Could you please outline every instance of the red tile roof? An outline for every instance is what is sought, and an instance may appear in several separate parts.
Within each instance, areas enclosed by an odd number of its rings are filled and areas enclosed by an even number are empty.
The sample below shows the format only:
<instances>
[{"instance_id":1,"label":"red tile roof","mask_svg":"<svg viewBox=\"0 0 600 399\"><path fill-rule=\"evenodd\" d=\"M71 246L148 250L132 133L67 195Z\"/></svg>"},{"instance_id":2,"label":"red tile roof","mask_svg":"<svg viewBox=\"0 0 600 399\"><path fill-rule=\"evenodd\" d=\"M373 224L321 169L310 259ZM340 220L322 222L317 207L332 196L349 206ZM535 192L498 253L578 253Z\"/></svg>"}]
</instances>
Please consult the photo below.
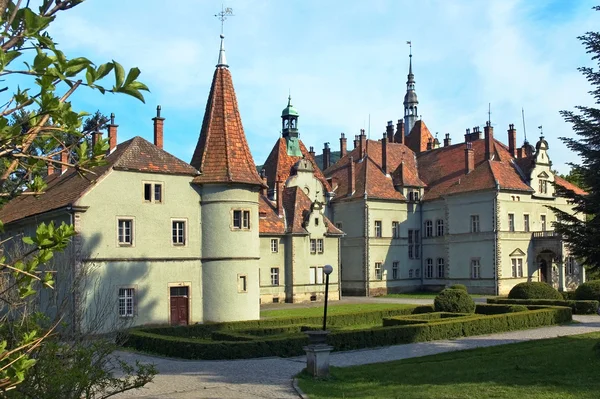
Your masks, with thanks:
<instances>
[{"instance_id":1,"label":"red tile roof","mask_svg":"<svg viewBox=\"0 0 600 399\"><path fill-rule=\"evenodd\" d=\"M292 156L288 155L287 150L286 139L281 136L276 142L263 167L265 171L269 188L274 188L277 177L281 178L284 182L289 178L292 173L292 169L295 164L304 157L311 162L314 169L314 175L324 186L326 191L331 191L331 188L317 164L312 156L308 151L300 139L299 144L300 150L303 156Z\"/></svg>"},{"instance_id":2,"label":"red tile roof","mask_svg":"<svg viewBox=\"0 0 600 399\"><path fill-rule=\"evenodd\" d=\"M285 234L285 224L284 219L279 217L277 214L276 206L269 199L263 195L259 195L259 234L276 235L280 235Z\"/></svg>"},{"instance_id":3,"label":"red tile roof","mask_svg":"<svg viewBox=\"0 0 600 399\"><path fill-rule=\"evenodd\" d=\"M47 186L46 192L38 196L25 195L17 197L6 204L0 210L0 219L6 224L28 217L71 206L112 168L120 170L135 171L150 173L185 175L193 176L197 175L196 169L179 159L140 137L135 137L118 145L114 151L106 157L106 164L92 169L95 174L80 175L75 169L70 169L63 174L55 173L46 178Z\"/></svg>"},{"instance_id":4,"label":"red tile roof","mask_svg":"<svg viewBox=\"0 0 600 399\"><path fill-rule=\"evenodd\" d=\"M556 184L565 188L565 189L573 191L575 194L582 195L587 195L588 193L582 189L559 176L555 174L555 184Z\"/></svg>"},{"instance_id":5,"label":"red tile roof","mask_svg":"<svg viewBox=\"0 0 600 399\"><path fill-rule=\"evenodd\" d=\"M427 150L427 144L429 141L434 139L431 133L425 124L423 120L417 120L415 124L411 130L409 135L405 139L405 144L412 150L417 154L423 152Z\"/></svg>"},{"instance_id":6,"label":"red tile roof","mask_svg":"<svg viewBox=\"0 0 600 399\"><path fill-rule=\"evenodd\" d=\"M239 111L230 71L225 67L217 67L214 74L211 88L206 108L200 136L190 164L202 173L193 180L197 184L214 183L238 183L258 185L264 185L258 174L246 140Z\"/></svg>"}]
</instances>

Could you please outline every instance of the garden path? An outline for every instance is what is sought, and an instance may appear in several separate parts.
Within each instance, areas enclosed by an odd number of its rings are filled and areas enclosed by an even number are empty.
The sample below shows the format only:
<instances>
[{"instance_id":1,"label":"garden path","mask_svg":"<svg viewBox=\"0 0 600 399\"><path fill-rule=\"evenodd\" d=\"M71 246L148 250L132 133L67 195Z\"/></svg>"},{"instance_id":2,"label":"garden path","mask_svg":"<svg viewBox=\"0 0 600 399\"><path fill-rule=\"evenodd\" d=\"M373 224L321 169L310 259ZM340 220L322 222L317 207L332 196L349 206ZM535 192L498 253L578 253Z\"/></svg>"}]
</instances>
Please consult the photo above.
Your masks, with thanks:
<instances>
[{"instance_id":1,"label":"garden path","mask_svg":"<svg viewBox=\"0 0 600 399\"><path fill-rule=\"evenodd\" d=\"M132 363L136 361L154 363L159 371L154 382L141 389L120 394L117 398L170 399L215 398L299 398L292 385L292 378L305 367L305 357L285 358L268 358L222 361L201 361L179 360L151 356L130 352L118 352L121 358ZM579 323L566 325L448 340L399 345L381 348L332 353L331 358L331 365L341 367L389 361L473 348L484 347L600 331L600 316L577 316L572 317Z\"/></svg>"}]
</instances>

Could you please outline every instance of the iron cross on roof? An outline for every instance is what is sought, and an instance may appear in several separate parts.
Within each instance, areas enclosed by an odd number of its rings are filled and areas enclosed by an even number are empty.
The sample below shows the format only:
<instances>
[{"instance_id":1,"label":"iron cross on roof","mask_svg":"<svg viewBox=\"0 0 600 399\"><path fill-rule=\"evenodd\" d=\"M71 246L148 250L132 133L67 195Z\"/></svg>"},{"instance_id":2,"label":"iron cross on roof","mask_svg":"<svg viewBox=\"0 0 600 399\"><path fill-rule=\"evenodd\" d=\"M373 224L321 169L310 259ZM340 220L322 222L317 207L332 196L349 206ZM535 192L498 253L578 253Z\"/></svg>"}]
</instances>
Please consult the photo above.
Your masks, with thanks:
<instances>
[{"instance_id":1,"label":"iron cross on roof","mask_svg":"<svg viewBox=\"0 0 600 399\"><path fill-rule=\"evenodd\" d=\"M234 16L232 8L229 7L225 8L222 5L222 11L214 15L216 17L221 21L221 35L223 35L224 31L224 23L227 18L227 17Z\"/></svg>"}]
</instances>

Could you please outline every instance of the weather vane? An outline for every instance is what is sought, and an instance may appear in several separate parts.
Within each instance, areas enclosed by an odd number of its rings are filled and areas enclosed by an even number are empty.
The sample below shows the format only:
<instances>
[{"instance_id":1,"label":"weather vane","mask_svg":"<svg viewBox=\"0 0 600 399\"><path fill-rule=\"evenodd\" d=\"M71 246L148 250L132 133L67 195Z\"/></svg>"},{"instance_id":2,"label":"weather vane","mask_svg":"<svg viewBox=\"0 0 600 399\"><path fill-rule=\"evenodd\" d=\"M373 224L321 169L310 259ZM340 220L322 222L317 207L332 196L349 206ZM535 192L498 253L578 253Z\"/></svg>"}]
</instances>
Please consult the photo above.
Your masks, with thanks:
<instances>
[{"instance_id":1,"label":"weather vane","mask_svg":"<svg viewBox=\"0 0 600 399\"><path fill-rule=\"evenodd\" d=\"M222 5L222 11L214 15L221 21L221 35L223 35L224 31L224 21L228 18L226 17L234 16L232 8L229 7L225 8Z\"/></svg>"},{"instance_id":2,"label":"weather vane","mask_svg":"<svg viewBox=\"0 0 600 399\"><path fill-rule=\"evenodd\" d=\"M542 138L543 136L543 129L541 124L540 126L538 126L539 131L540 129L540 134Z\"/></svg>"},{"instance_id":3,"label":"weather vane","mask_svg":"<svg viewBox=\"0 0 600 399\"><path fill-rule=\"evenodd\" d=\"M410 56L412 56L412 41L408 41L405 43L409 45Z\"/></svg>"}]
</instances>

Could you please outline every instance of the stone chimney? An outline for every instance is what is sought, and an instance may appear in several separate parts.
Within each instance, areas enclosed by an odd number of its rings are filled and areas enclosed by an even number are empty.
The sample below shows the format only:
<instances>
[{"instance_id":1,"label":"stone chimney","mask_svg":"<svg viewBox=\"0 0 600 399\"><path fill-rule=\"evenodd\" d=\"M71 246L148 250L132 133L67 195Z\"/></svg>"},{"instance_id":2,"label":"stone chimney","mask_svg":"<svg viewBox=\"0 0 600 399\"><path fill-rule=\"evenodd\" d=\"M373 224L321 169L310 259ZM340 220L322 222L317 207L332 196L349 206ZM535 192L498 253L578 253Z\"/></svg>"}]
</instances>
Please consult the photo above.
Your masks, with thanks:
<instances>
[{"instance_id":1,"label":"stone chimney","mask_svg":"<svg viewBox=\"0 0 600 399\"><path fill-rule=\"evenodd\" d=\"M325 142L324 144L323 153L323 170L327 169L330 165L330 151L329 142Z\"/></svg>"},{"instance_id":2,"label":"stone chimney","mask_svg":"<svg viewBox=\"0 0 600 399\"><path fill-rule=\"evenodd\" d=\"M495 153L494 148L494 143L493 128L488 120L485 127L484 126L485 148L485 159L487 160L491 160Z\"/></svg>"},{"instance_id":3,"label":"stone chimney","mask_svg":"<svg viewBox=\"0 0 600 399\"><path fill-rule=\"evenodd\" d=\"M427 149L428 151L433 149L433 139L430 137L428 140L426 147L426 151Z\"/></svg>"},{"instance_id":4,"label":"stone chimney","mask_svg":"<svg viewBox=\"0 0 600 399\"><path fill-rule=\"evenodd\" d=\"M315 153L314 148L315 147L311 146L309 148L309 153L313 158L314 159L315 157Z\"/></svg>"},{"instance_id":5,"label":"stone chimney","mask_svg":"<svg viewBox=\"0 0 600 399\"><path fill-rule=\"evenodd\" d=\"M366 138L365 129L361 129L360 131L359 140L359 153L361 158L363 158L365 154L366 150Z\"/></svg>"},{"instance_id":6,"label":"stone chimney","mask_svg":"<svg viewBox=\"0 0 600 399\"><path fill-rule=\"evenodd\" d=\"M113 152L117 145L117 130L118 126L114 122L115 117L114 113L111 113L110 118L110 123L108 126L109 148L109 154Z\"/></svg>"},{"instance_id":7,"label":"stone chimney","mask_svg":"<svg viewBox=\"0 0 600 399\"><path fill-rule=\"evenodd\" d=\"M514 124L509 124L508 136L509 150L510 153L512 157L516 158L517 157L516 144L516 129L514 128Z\"/></svg>"},{"instance_id":8,"label":"stone chimney","mask_svg":"<svg viewBox=\"0 0 600 399\"><path fill-rule=\"evenodd\" d=\"M389 132L384 133L381 143L382 145L382 169L384 174L386 175L388 174L387 161L388 144L390 135L389 136Z\"/></svg>"},{"instance_id":9,"label":"stone chimney","mask_svg":"<svg viewBox=\"0 0 600 399\"><path fill-rule=\"evenodd\" d=\"M64 164L67 164L69 161L69 150L67 149L63 149L60 155L61 169L61 174L64 174L68 169L67 165Z\"/></svg>"},{"instance_id":10,"label":"stone chimney","mask_svg":"<svg viewBox=\"0 0 600 399\"><path fill-rule=\"evenodd\" d=\"M404 144L405 142L404 128L404 124L403 119L398 119L398 121L396 127L395 142L398 143Z\"/></svg>"},{"instance_id":11,"label":"stone chimney","mask_svg":"<svg viewBox=\"0 0 600 399\"><path fill-rule=\"evenodd\" d=\"M359 135L355 135L355 138L353 142L353 148L357 148L358 147L359 139Z\"/></svg>"},{"instance_id":12,"label":"stone chimney","mask_svg":"<svg viewBox=\"0 0 600 399\"><path fill-rule=\"evenodd\" d=\"M260 174L261 179L263 183L263 187L261 187L260 191L263 196L267 197L268 193L268 187L266 174L266 170L263 168L262 167Z\"/></svg>"},{"instance_id":13,"label":"stone chimney","mask_svg":"<svg viewBox=\"0 0 600 399\"><path fill-rule=\"evenodd\" d=\"M281 176L278 176L276 180L276 201L277 213L279 217L283 217L283 195L284 185Z\"/></svg>"},{"instance_id":14,"label":"stone chimney","mask_svg":"<svg viewBox=\"0 0 600 399\"><path fill-rule=\"evenodd\" d=\"M354 160L352 156L349 157L348 178L348 196L352 195L354 193L355 189L355 169Z\"/></svg>"},{"instance_id":15,"label":"stone chimney","mask_svg":"<svg viewBox=\"0 0 600 399\"><path fill-rule=\"evenodd\" d=\"M156 117L152 118L154 122L154 145L163 150L163 136L164 118L162 118L160 114L161 112L161 107L159 104L157 107L157 112Z\"/></svg>"},{"instance_id":16,"label":"stone chimney","mask_svg":"<svg viewBox=\"0 0 600 399\"><path fill-rule=\"evenodd\" d=\"M347 140L345 136L345 133L341 133L340 138L340 158L344 157L347 153Z\"/></svg>"},{"instance_id":17,"label":"stone chimney","mask_svg":"<svg viewBox=\"0 0 600 399\"><path fill-rule=\"evenodd\" d=\"M448 133L445 134L444 143L444 147L450 146L451 145L451 141L450 134Z\"/></svg>"},{"instance_id":18,"label":"stone chimney","mask_svg":"<svg viewBox=\"0 0 600 399\"><path fill-rule=\"evenodd\" d=\"M387 142L392 143L394 142L394 128L393 121L388 121L387 123L386 130Z\"/></svg>"},{"instance_id":19,"label":"stone chimney","mask_svg":"<svg viewBox=\"0 0 600 399\"><path fill-rule=\"evenodd\" d=\"M467 174L471 172L474 168L474 162L475 164L474 155L474 151L472 147L472 143L468 141L465 145L465 174Z\"/></svg>"}]
</instances>

